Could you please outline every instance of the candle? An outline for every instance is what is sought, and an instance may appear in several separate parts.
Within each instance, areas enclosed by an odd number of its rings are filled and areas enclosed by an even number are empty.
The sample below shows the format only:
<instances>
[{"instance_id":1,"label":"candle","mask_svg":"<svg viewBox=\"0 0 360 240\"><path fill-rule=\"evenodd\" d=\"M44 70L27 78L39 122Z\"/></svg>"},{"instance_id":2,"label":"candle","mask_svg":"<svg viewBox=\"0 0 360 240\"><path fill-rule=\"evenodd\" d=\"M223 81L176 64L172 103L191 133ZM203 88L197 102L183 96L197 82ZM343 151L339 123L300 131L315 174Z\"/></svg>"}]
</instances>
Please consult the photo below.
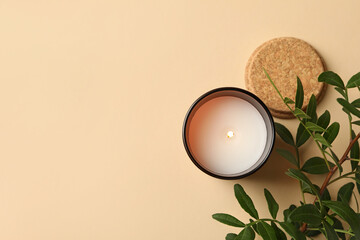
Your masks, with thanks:
<instances>
[{"instance_id":1,"label":"candle","mask_svg":"<svg viewBox=\"0 0 360 240\"><path fill-rule=\"evenodd\" d=\"M192 161L203 171L215 177L227 179L231 179L243 177L252 173L262 166L268 157L272 149L275 137L274 124L271 115L265 105L254 95L244 90L236 88L220 88L211 91L203 95L192 105L187 114L184 122L183 137L185 148Z\"/></svg>"}]
</instances>

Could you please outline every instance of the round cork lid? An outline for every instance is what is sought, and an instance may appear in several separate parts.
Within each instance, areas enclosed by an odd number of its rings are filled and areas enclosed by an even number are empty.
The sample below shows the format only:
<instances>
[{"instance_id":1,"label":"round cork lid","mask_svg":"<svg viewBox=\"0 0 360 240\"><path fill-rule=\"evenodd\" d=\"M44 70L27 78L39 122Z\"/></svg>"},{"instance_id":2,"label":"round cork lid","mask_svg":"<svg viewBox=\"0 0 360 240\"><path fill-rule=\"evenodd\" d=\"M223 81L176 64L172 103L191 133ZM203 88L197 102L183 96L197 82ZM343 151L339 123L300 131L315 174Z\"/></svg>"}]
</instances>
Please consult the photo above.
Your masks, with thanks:
<instances>
[{"instance_id":1,"label":"round cork lid","mask_svg":"<svg viewBox=\"0 0 360 240\"><path fill-rule=\"evenodd\" d=\"M283 118L293 118L293 116L281 99L278 94L265 75L263 69L266 70L283 96L295 100L297 84L297 75L300 79L304 89L304 102L303 109L306 109L309 99L313 93L319 103L326 88L325 84L317 80L319 75L325 70L325 66L321 58L314 48L303 40L290 37L283 37L274 39L264 43L255 50L248 61L245 71L245 80L246 88L258 96L267 106L274 117Z\"/></svg>"}]
</instances>

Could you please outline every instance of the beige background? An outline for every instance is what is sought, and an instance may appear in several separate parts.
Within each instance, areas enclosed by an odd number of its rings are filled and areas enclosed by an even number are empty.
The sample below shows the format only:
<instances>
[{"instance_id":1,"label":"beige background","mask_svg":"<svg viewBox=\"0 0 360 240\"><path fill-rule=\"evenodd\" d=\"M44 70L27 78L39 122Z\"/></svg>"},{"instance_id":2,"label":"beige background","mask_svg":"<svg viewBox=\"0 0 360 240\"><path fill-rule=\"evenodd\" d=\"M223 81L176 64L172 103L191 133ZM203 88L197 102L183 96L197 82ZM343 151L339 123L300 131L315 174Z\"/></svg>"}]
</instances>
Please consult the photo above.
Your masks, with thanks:
<instances>
[{"instance_id":1,"label":"beige background","mask_svg":"<svg viewBox=\"0 0 360 240\"><path fill-rule=\"evenodd\" d=\"M211 214L218 212L230 212L245 221L249 218L239 207L233 195L233 183L241 183L253 198L261 216L269 216L263 194L264 186L272 191L283 208L300 200L300 193L296 182L282 174L290 166L275 153L263 168L251 177L235 181L218 180L205 175L192 164L184 150L181 137L182 121L189 106L199 95L213 88L224 86L244 87L244 69L249 56L258 45L274 37L285 36L298 37L312 44L324 58L329 69L339 73L346 80L360 70L359 1L217 1L211 0L201 1L69 0L65 1L17 0L0 0L0 239L8 240L113 239L224 239L225 233L237 230L220 224L211 219ZM341 138L335 142L335 149L340 152L345 149L348 141L346 119L335 99L337 95L331 87L319 107L319 113L329 108L334 120L342 122ZM304 158L319 153L312 145L306 145L302 150ZM287 120L282 122L295 131L295 120ZM279 139L277 146L283 145Z\"/></svg>"}]
</instances>

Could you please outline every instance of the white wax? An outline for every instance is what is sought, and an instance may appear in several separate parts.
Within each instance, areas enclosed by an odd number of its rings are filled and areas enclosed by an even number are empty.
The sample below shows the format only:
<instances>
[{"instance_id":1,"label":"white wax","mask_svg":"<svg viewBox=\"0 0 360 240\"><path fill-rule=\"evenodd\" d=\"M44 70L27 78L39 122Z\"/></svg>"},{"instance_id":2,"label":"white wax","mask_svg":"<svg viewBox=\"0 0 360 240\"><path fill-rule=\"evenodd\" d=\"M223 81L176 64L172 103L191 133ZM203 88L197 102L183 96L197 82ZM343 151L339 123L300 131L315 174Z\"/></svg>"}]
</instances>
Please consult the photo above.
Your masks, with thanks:
<instances>
[{"instance_id":1,"label":"white wax","mask_svg":"<svg viewBox=\"0 0 360 240\"><path fill-rule=\"evenodd\" d=\"M189 133L188 138L190 147L193 155L198 163L207 170L216 174L232 176L248 170L258 163L260 158L264 151L266 145L267 135L267 131L264 119L256 108L250 103L240 98L233 96L220 96L205 102L195 113L189 125Z\"/></svg>"}]
</instances>

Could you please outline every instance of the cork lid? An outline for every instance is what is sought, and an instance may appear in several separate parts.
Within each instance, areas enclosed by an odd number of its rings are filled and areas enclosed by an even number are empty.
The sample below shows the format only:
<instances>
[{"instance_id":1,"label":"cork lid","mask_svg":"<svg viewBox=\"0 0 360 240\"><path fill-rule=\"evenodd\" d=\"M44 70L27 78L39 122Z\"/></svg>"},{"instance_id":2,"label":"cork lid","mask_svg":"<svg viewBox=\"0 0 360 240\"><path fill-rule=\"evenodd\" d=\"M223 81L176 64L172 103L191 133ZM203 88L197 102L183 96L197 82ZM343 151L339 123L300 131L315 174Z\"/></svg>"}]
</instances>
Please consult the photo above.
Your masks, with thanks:
<instances>
[{"instance_id":1,"label":"cork lid","mask_svg":"<svg viewBox=\"0 0 360 240\"><path fill-rule=\"evenodd\" d=\"M297 84L297 75L300 79L304 89L304 104L303 108L305 111L308 101L313 93L319 102L326 88L325 84L317 80L319 76L325 69L323 61L314 48L302 40L290 37L283 37L270 40L259 46L253 53L248 61L245 71L245 83L247 89L258 96L267 106L274 117L283 118L293 118L292 114L280 98L278 94L264 74L263 68L266 70L283 96L295 100Z\"/></svg>"}]
</instances>

